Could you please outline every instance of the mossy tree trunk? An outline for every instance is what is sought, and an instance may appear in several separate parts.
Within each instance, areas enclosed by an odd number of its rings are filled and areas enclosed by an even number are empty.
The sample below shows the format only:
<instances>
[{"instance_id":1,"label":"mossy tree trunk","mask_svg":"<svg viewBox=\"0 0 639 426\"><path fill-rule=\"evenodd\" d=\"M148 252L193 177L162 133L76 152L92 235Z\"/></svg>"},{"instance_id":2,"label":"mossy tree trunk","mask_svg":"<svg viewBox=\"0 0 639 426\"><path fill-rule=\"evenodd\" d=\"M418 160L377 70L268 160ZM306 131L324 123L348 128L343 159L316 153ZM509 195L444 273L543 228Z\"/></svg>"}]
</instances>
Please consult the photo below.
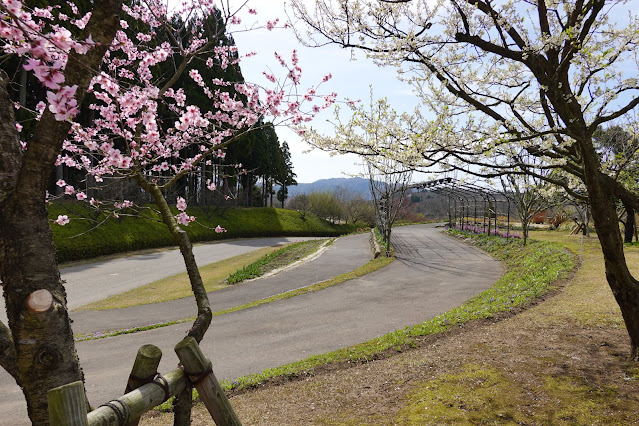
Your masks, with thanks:
<instances>
[{"instance_id":1,"label":"mossy tree trunk","mask_svg":"<svg viewBox=\"0 0 639 426\"><path fill-rule=\"evenodd\" d=\"M632 243L635 227L635 212L632 206L627 205L625 206L626 212L626 217L624 233L624 243Z\"/></svg>"},{"instance_id":2,"label":"mossy tree trunk","mask_svg":"<svg viewBox=\"0 0 639 426\"><path fill-rule=\"evenodd\" d=\"M588 194L591 201L593 219L604 257L606 279L619 306L631 341L631 358L639 361L639 282L633 277L628 269L623 249L623 242L617 220L614 200L611 189L599 184L596 178L587 178L591 182L588 186Z\"/></svg>"}]
</instances>

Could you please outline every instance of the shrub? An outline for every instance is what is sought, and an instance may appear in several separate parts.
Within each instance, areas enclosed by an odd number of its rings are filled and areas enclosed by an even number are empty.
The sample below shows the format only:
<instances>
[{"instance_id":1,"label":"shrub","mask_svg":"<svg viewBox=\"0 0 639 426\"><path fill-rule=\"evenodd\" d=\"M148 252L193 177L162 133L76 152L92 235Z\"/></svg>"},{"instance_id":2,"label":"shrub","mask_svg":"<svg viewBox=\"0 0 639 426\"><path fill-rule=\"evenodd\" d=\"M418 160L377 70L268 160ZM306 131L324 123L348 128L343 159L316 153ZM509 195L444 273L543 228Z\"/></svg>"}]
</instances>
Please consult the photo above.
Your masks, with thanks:
<instances>
[{"instance_id":1,"label":"shrub","mask_svg":"<svg viewBox=\"0 0 639 426\"><path fill-rule=\"evenodd\" d=\"M70 223L65 226L52 224L53 235L58 263L136 250L173 246L174 242L166 227L149 208L138 214L124 212L119 218L106 218L102 215L97 215L89 207L79 203L52 203L49 207L49 218L54 219L61 215L69 215ZM355 225L332 224L309 213L303 220L298 213L288 210L272 208L237 208L225 210L222 214L206 214L201 208L188 208L188 214L196 216L198 221L184 228L193 242L238 238L285 236L311 236L324 237L341 235L355 231ZM217 224L228 230L224 233L215 233Z\"/></svg>"}]
</instances>

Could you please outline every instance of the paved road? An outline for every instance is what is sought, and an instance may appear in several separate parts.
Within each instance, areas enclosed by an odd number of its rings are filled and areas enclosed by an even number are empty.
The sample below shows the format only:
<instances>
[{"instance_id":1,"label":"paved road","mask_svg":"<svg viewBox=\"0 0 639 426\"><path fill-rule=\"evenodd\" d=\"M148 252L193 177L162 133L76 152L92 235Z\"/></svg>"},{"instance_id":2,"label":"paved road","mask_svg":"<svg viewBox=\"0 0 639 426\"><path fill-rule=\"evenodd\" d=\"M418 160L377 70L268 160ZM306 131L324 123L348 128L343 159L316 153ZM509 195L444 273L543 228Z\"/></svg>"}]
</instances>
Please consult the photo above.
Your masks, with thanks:
<instances>
[{"instance_id":1,"label":"paved road","mask_svg":"<svg viewBox=\"0 0 639 426\"><path fill-rule=\"evenodd\" d=\"M231 379L304 358L309 355L333 350L367 340L391 331L426 320L456 306L492 284L501 275L501 265L488 256L457 240L446 237L431 225L395 228L394 233L399 259L388 267L369 275L324 290L242 311L216 317L201 346L205 353L212 359L216 375L221 379ZM174 369L178 361L171 348L185 335L188 325L178 325L135 334L79 343L78 350L86 377L87 392L93 404L100 404L120 395L138 347L146 343L153 343L161 347L165 355L160 367L163 372ZM315 261L267 279L255 281L254 288L290 281L299 287L313 283L300 281L299 276L307 268L332 268L336 263L347 264L353 270L356 266L352 257L340 262L345 255L356 249L361 255L360 264L366 262L366 237L361 235L342 238ZM0 405L0 424L21 424L13 419L10 423L2 423L24 410L20 392L4 374L0 379L0 390L3 396ZM294 270L297 278L288 280ZM246 292L242 286L237 286L238 292Z\"/></svg>"},{"instance_id":2,"label":"paved road","mask_svg":"<svg viewBox=\"0 0 639 426\"><path fill-rule=\"evenodd\" d=\"M273 276L235 285L208 294L212 310L216 312L319 282L350 271L369 261L372 257L367 234L362 234L339 239L324 250L319 258ZM72 312L71 317L74 321L74 333L89 333L141 326L191 317L197 315L197 309L192 296L156 305L145 305L109 311L88 311Z\"/></svg>"},{"instance_id":3,"label":"paved road","mask_svg":"<svg viewBox=\"0 0 639 426\"><path fill-rule=\"evenodd\" d=\"M139 287L165 277L186 271L179 249L156 250L129 257L122 257L61 268L61 276L66 282L67 299L69 309L74 309L92 302ZM193 247L197 263L203 265L212 263L265 247L272 247L306 239L298 237L272 237L197 244ZM0 297L0 320L6 324L7 320L4 299Z\"/></svg>"}]
</instances>

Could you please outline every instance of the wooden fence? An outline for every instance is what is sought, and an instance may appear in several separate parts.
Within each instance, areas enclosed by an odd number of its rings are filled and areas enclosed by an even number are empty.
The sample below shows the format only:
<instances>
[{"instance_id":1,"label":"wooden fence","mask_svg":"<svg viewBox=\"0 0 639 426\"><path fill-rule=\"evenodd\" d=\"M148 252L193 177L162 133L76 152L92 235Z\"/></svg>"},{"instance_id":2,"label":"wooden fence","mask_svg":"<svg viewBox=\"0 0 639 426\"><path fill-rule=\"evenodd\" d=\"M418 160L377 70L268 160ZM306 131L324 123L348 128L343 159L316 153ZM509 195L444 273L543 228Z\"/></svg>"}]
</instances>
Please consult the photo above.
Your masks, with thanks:
<instances>
[{"instance_id":1,"label":"wooden fence","mask_svg":"<svg viewBox=\"0 0 639 426\"><path fill-rule=\"evenodd\" d=\"M138 352L124 395L88 413L83 383L78 381L50 390L47 395L48 399L50 421L52 425L77 426L112 425L137 425L141 416L146 412L182 391L189 382L195 387L216 425L227 425L232 426L241 424L213 372L210 361L204 356L195 340L188 336L174 347L183 368L174 370L162 376L156 373L162 354L160 349L153 345L144 345Z\"/></svg>"}]
</instances>

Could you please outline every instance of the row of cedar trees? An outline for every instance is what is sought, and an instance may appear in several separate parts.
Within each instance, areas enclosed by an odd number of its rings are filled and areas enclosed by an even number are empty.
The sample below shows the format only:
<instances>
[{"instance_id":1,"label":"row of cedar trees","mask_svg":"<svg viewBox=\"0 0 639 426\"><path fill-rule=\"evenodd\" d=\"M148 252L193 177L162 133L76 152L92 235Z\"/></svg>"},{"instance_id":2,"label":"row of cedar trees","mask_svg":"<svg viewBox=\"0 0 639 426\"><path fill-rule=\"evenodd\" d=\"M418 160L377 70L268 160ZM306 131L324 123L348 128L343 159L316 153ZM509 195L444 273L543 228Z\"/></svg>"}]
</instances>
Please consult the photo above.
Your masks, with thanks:
<instances>
[{"instance_id":1,"label":"row of cedar trees","mask_svg":"<svg viewBox=\"0 0 639 426\"><path fill-rule=\"evenodd\" d=\"M288 186L297 185L287 142L280 143L273 124L260 122L255 130L249 132L226 148L226 156L222 159L212 159L212 163L208 165L203 162L192 174L186 176L165 195L169 201L179 196L184 197L189 203L204 206L273 206L275 196L282 206L288 196ZM54 184L61 178L68 184L96 199L126 199L139 204L151 202L151 197L132 181L111 178L99 184L79 170L60 165L56 169L49 188L51 194L60 195L62 189ZM15 112L17 120L23 126L22 135L29 136L36 125L32 113L37 103L46 99L46 90L33 74L27 73L23 68L23 59L9 55L2 60L2 68L11 78L9 92L12 99L23 107ZM216 66L209 68L202 62L196 67L205 82L217 78L231 82L244 82L239 64L230 65L226 69ZM208 111L206 106L210 101L193 80L185 72L174 87L183 89L190 103ZM91 94L87 94L80 113L74 120L81 124L91 123L95 113L86 106L95 100ZM59 4L61 12L70 13L70 8L65 1L27 0L26 5L31 8ZM81 14L92 9L92 2L88 0L74 1ZM171 123L176 120L166 108L157 112L161 118L157 121ZM222 37L221 45L234 46L232 37ZM176 22L174 27L182 27L185 33L189 31L188 23ZM207 187L206 181L214 182L217 189L211 192ZM77 28L69 26L70 32L77 33ZM217 25L223 25L220 15ZM224 88L232 94L233 88ZM181 156L188 157L190 153L186 152ZM166 160L171 164L171 157Z\"/></svg>"}]
</instances>

